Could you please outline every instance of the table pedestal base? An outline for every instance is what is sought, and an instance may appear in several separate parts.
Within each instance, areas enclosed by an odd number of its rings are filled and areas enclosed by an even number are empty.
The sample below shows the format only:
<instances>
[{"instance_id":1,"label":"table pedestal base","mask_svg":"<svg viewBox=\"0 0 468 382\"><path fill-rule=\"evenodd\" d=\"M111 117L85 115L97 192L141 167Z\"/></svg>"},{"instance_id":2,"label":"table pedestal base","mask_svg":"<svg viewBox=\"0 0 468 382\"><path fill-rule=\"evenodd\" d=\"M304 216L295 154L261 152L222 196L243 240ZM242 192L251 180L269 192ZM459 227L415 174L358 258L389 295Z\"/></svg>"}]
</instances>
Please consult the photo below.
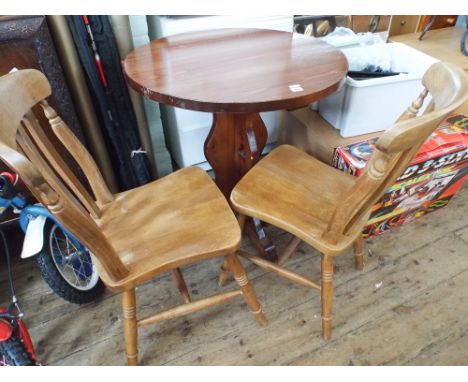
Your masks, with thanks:
<instances>
[{"instance_id":1,"label":"table pedestal base","mask_svg":"<svg viewBox=\"0 0 468 382\"><path fill-rule=\"evenodd\" d=\"M214 113L213 118L213 124L204 146L205 156L215 172L215 180L217 185L229 201L231 191L244 174L248 172L258 161L267 141L267 130L261 118L259 113ZM245 231L257 248L262 256L271 260L277 260L276 252L273 244L265 235L260 221L253 219L248 219L245 226Z\"/></svg>"},{"instance_id":2,"label":"table pedestal base","mask_svg":"<svg viewBox=\"0 0 468 382\"><path fill-rule=\"evenodd\" d=\"M215 172L216 178L216 183L227 199L229 200L230 194L235 185L241 178L259 159L262 151L266 144L267 138L267 131L265 126L258 113L215 113L213 117L213 124L210 132L205 142L204 148L205 156Z\"/></svg>"}]
</instances>

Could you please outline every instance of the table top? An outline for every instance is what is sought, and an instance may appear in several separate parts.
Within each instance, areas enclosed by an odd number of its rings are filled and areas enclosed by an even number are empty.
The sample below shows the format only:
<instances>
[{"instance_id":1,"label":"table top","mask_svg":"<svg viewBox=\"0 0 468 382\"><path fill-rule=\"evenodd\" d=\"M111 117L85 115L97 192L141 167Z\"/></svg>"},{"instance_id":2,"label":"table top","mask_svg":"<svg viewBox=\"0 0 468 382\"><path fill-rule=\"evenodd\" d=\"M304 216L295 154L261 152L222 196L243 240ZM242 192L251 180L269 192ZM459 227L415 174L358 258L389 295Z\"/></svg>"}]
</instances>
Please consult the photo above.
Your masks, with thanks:
<instances>
[{"instance_id":1,"label":"table top","mask_svg":"<svg viewBox=\"0 0 468 382\"><path fill-rule=\"evenodd\" d=\"M419 40L420 32L393 36L389 39L394 42L400 42L410 46L420 51L436 58L440 60L452 63L460 67L466 71L468 71L468 57L463 55L460 49L460 41L465 28L453 27L438 29L428 31L422 41Z\"/></svg>"},{"instance_id":2,"label":"table top","mask_svg":"<svg viewBox=\"0 0 468 382\"><path fill-rule=\"evenodd\" d=\"M220 29L208 31L186 33L156 40L131 52L124 61L124 72L131 86L146 97L158 102L187 109L210 112L256 112L298 108L325 97L337 90L348 69L347 60L341 52L330 45L312 38L281 31L254 29Z\"/></svg>"}]
</instances>

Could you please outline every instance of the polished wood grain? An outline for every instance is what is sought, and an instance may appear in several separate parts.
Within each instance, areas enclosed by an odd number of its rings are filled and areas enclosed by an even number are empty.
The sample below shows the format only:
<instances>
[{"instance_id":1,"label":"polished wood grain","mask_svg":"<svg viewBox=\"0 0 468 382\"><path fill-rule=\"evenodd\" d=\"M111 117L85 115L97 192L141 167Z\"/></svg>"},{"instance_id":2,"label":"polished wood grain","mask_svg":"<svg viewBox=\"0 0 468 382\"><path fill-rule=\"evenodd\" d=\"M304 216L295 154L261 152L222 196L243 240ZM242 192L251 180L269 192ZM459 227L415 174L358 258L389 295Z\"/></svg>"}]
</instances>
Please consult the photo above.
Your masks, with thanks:
<instances>
[{"instance_id":1,"label":"polished wood grain","mask_svg":"<svg viewBox=\"0 0 468 382\"><path fill-rule=\"evenodd\" d=\"M124 71L131 86L146 97L161 103L182 108L213 113L213 125L204 145L205 156L214 170L216 183L228 200L234 186L259 159L267 140L267 131L258 113L264 111L298 108L325 97L336 90L347 71L347 62L343 54L333 47L315 39L280 31L253 29L220 29L208 31L186 33L156 40L131 52L124 61ZM276 251L270 240L262 235L262 228L258 222L247 221L246 231L264 257L273 260L277 259Z\"/></svg>"},{"instance_id":2,"label":"polished wood grain","mask_svg":"<svg viewBox=\"0 0 468 382\"><path fill-rule=\"evenodd\" d=\"M100 229L112 244L117 254L131 271L127 278L113 281L104 271L101 275L109 288L119 290L123 288L133 287L159 273L194 262L217 256L224 256L238 249L240 238L240 228L225 199L205 172L197 167L190 167L178 171L151 183L129 191L117 194L114 201L104 206L101 218L96 221ZM129 240L128 233L136 231L134 240Z\"/></svg>"},{"instance_id":3,"label":"polished wood grain","mask_svg":"<svg viewBox=\"0 0 468 382\"><path fill-rule=\"evenodd\" d=\"M236 211L248 216L252 216L281 228L313 246L321 252L328 252L332 249L339 253L350 245L349 238L344 238L335 244L326 243L321 239L328 227L328 223L332 218L338 205L344 196L351 192L356 183L358 178L336 169L313 158L297 148L287 145L282 145L275 149L257 164L238 184L234 189L231 196L231 202Z\"/></svg>"},{"instance_id":4,"label":"polished wood grain","mask_svg":"<svg viewBox=\"0 0 468 382\"><path fill-rule=\"evenodd\" d=\"M292 33L270 30L248 29L221 29L217 30L186 33L156 40L131 52L124 61L124 71L129 82L136 90L150 99L165 104L192 110L211 112L256 112L297 108L322 98L334 92L347 71L347 61L341 52L329 45L311 38L294 38ZM303 91L293 92L288 86L299 84Z\"/></svg>"},{"instance_id":5,"label":"polished wood grain","mask_svg":"<svg viewBox=\"0 0 468 382\"><path fill-rule=\"evenodd\" d=\"M0 158L13 171L19 174L25 184L42 204L79 240L92 252L92 257L101 278L108 288L122 293L123 324L128 365L136 365L138 352L137 325L159 321L161 317L172 318L223 302L232 297L242 295L260 324L265 325L266 321L260 304L241 264L235 254L239 246L241 235L238 223L226 199L206 173L198 168L187 168L138 188L116 194L110 193L96 165L87 151L73 135L66 125L45 100L51 93L50 85L44 75L36 70L23 70L0 77L0 94L5 95L0 102ZM218 256L227 258L230 268L239 284L239 290L192 302L179 267ZM162 272L172 272L179 290L187 304L157 314L158 319L137 320L135 288ZM37 104L41 105L52 130L77 161L89 184L81 184L42 131L31 108Z\"/></svg>"},{"instance_id":6,"label":"polished wood grain","mask_svg":"<svg viewBox=\"0 0 468 382\"><path fill-rule=\"evenodd\" d=\"M242 177L259 159L267 140L267 131L263 122L258 113L215 113L212 127L204 145L205 156L215 172L216 179L216 183L228 200L230 194L235 185Z\"/></svg>"},{"instance_id":7,"label":"polished wood grain","mask_svg":"<svg viewBox=\"0 0 468 382\"><path fill-rule=\"evenodd\" d=\"M263 220L291 233L322 253L322 274L321 289L322 311L322 336L327 339L331 337L331 320L333 288L333 257L341 254L355 242L357 269L362 265L361 232L368 219L373 205L402 172L427 138L446 116L468 99L468 76L459 68L450 64L439 62L429 68L422 80L425 90L395 124L381 135L362 175L357 178L325 164L297 148L287 145L282 145L272 151L241 179L231 194L231 205L240 213ZM432 105L420 116L415 116L427 93L432 95Z\"/></svg>"}]
</instances>

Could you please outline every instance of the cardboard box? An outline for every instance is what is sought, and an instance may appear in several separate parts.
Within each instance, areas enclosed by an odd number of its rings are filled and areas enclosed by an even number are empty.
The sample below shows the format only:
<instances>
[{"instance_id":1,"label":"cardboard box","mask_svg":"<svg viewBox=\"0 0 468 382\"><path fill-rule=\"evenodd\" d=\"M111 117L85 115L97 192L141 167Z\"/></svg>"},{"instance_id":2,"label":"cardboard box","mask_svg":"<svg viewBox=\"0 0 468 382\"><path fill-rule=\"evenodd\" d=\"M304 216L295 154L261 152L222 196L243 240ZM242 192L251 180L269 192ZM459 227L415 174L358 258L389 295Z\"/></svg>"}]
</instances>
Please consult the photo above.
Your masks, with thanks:
<instances>
[{"instance_id":1,"label":"cardboard box","mask_svg":"<svg viewBox=\"0 0 468 382\"><path fill-rule=\"evenodd\" d=\"M341 146L345 146L355 142L369 139L380 136L382 132L371 133L356 137L348 138L344 138L340 135L338 130L334 128L320 116L318 112L310 109L307 107L290 112L284 112L284 117L279 127L278 144L290 144L306 152L327 165L331 165L336 149Z\"/></svg>"},{"instance_id":2,"label":"cardboard box","mask_svg":"<svg viewBox=\"0 0 468 382\"><path fill-rule=\"evenodd\" d=\"M403 173L392 186L388 188L381 200L374 206L368 222L363 232L366 237L378 235L388 231L392 228L404 224L447 205L460 188L468 177L468 115L455 115L447 118L431 135ZM376 138L336 148L332 166L356 176L361 175L374 149Z\"/></svg>"}]
</instances>

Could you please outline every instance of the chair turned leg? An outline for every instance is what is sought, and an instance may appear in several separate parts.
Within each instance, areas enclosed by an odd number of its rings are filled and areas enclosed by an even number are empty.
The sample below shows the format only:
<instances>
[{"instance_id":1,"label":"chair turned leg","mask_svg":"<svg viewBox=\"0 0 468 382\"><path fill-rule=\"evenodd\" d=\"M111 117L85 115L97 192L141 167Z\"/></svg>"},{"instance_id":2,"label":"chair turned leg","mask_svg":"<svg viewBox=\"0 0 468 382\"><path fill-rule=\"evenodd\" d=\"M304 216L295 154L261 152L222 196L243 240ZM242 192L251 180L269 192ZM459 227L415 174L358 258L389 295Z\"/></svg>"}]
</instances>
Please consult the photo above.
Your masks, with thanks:
<instances>
[{"instance_id":1,"label":"chair turned leg","mask_svg":"<svg viewBox=\"0 0 468 382\"><path fill-rule=\"evenodd\" d=\"M254 290L251 284L248 280L244 268L237 257L234 253L227 256L228 263L233 275L241 290L246 301L249 306L252 313L254 314L257 321L260 325L264 326L267 324L267 320L264 314L261 306L257 298Z\"/></svg>"},{"instance_id":2,"label":"chair turned leg","mask_svg":"<svg viewBox=\"0 0 468 382\"><path fill-rule=\"evenodd\" d=\"M224 286L224 285L228 278L229 274L229 269L228 262L227 258L225 258L222 266L221 267L221 272L218 279L218 284L220 287Z\"/></svg>"},{"instance_id":3,"label":"chair turned leg","mask_svg":"<svg viewBox=\"0 0 468 382\"><path fill-rule=\"evenodd\" d=\"M123 292L122 295L123 322L124 328L124 334L126 350L127 361L129 366L136 366L138 362L137 355L138 357L138 348L137 341L138 343L136 312L136 301L135 290L131 289Z\"/></svg>"},{"instance_id":4,"label":"chair turned leg","mask_svg":"<svg viewBox=\"0 0 468 382\"><path fill-rule=\"evenodd\" d=\"M322 254L321 267L321 295L322 317L322 334L323 338L327 340L331 338L332 330L332 314L333 292L333 258L334 257Z\"/></svg>"},{"instance_id":5,"label":"chair turned leg","mask_svg":"<svg viewBox=\"0 0 468 382\"><path fill-rule=\"evenodd\" d=\"M301 242L301 239L295 236L294 236L288 244L284 251L280 256L278 261L278 265L282 266L289 258L294 252L298 246Z\"/></svg>"},{"instance_id":6,"label":"chair turned leg","mask_svg":"<svg viewBox=\"0 0 468 382\"><path fill-rule=\"evenodd\" d=\"M185 303L189 303L191 302L191 298L186 284L181 271L180 268L177 268L172 270L172 275L175 281L181 295Z\"/></svg>"},{"instance_id":7,"label":"chair turned leg","mask_svg":"<svg viewBox=\"0 0 468 382\"><path fill-rule=\"evenodd\" d=\"M364 267L364 241L362 236L359 236L356 240L353 245L354 249L355 267L358 270L362 271Z\"/></svg>"},{"instance_id":8,"label":"chair turned leg","mask_svg":"<svg viewBox=\"0 0 468 382\"><path fill-rule=\"evenodd\" d=\"M225 284L229 276L229 265L227 257L225 257L223 264L221 267L221 272L218 279L218 284L221 288ZM239 226L241 231L243 231L245 224L246 216L242 214L238 214L237 219Z\"/></svg>"}]
</instances>

